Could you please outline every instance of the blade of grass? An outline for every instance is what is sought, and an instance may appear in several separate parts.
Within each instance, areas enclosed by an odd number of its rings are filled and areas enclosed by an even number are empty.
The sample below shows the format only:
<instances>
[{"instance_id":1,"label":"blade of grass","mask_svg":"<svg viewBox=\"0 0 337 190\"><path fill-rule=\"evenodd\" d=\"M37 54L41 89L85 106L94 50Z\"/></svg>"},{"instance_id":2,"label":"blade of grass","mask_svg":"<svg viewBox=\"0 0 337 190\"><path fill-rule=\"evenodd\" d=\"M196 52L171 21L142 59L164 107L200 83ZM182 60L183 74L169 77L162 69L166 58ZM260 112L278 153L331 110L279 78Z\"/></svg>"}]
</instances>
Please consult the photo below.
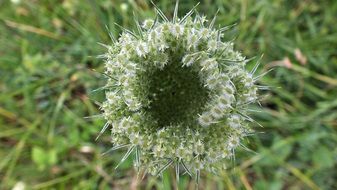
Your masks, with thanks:
<instances>
[{"instance_id":1,"label":"blade of grass","mask_svg":"<svg viewBox=\"0 0 337 190\"><path fill-rule=\"evenodd\" d=\"M58 99L55 107L49 124L47 140L48 143L52 144L52 143L54 136L54 128L55 128L58 117L59 114L63 106L65 100L68 95L68 93L69 92L65 91L63 92L62 92Z\"/></svg>"},{"instance_id":2,"label":"blade of grass","mask_svg":"<svg viewBox=\"0 0 337 190\"><path fill-rule=\"evenodd\" d=\"M40 35L53 39L57 40L61 40L61 37L51 32L47 31L43 29L28 25L14 22L9 20L5 20L6 25L13 28L24 31L34 33L38 35Z\"/></svg>"},{"instance_id":3,"label":"blade of grass","mask_svg":"<svg viewBox=\"0 0 337 190\"><path fill-rule=\"evenodd\" d=\"M284 162L283 166L299 179L309 187L314 190L320 190L320 188L309 178L298 169L297 168L292 166L291 164L285 163Z\"/></svg>"},{"instance_id":4,"label":"blade of grass","mask_svg":"<svg viewBox=\"0 0 337 190\"><path fill-rule=\"evenodd\" d=\"M27 127L28 129L27 131L22 137L13 150L13 157L9 160L8 167L3 179L5 181L11 178L12 173L21 154L26 144L27 138L28 140L30 136L43 119L40 117L38 117L32 124Z\"/></svg>"}]
</instances>

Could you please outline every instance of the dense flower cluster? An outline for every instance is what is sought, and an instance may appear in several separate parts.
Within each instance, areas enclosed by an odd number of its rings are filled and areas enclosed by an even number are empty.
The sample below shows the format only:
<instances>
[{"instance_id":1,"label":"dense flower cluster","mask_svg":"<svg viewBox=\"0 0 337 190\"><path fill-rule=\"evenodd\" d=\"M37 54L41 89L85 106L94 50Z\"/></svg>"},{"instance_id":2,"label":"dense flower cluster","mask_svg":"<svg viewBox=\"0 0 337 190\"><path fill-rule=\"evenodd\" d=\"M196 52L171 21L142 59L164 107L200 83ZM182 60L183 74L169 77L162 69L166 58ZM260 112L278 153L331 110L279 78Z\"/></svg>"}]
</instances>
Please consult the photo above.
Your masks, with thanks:
<instances>
[{"instance_id":1,"label":"dense flower cluster","mask_svg":"<svg viewBox=\"0 0 337 190\"><path fill-rule=\"evenodd\" d=\"M222 42L224 29L213 29L213 22L208 22L205 18L197 15L193 19L190 11L182 20L176 17L171 21L161 14L162 20L145 20L143 24L138 26L139 33L135 34L126 30L119 37L109 48L106 58L106 73L109 77L106 95L106 100L102 105L103 113L108 125L111 126L111 140L115 148L128 147L128 151L122 161L131 154L135 156L135 165L152 174L159 174L170 165L174 163L179 174L179 167L183 167L189 174L198 174L203 169L214 172L223 167L227 159L233 157L234 149L239 146L241 139L251 132L247 125L249 118L246 114L246 107L257 99L257 88L252 74L245 69L246 58L233 49L233 42Z\"/></svg>"}]
</instances>

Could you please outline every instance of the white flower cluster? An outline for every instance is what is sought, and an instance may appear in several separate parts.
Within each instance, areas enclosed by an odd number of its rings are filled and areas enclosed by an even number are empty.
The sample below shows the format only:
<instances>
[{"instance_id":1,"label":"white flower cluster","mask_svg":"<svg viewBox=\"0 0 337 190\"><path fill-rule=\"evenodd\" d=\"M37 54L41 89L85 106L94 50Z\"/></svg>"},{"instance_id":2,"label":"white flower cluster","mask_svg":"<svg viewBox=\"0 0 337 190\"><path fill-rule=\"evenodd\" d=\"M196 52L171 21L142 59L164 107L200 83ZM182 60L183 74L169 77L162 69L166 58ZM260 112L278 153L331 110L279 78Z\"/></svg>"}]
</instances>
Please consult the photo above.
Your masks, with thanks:
<instances>
[{"instance_id":1,"label":"white flower cluster","mask_svg":"<svg viewBox=\"0 0 337 190\"><path fill-rule=\"evenodd\" d=\"M206 19L197 15L193 20L190 14L183 18L169 21L165 18L161 21L148 19L141 25L139 34L134 34L126 31L109 47L109 51L106 55L106 73L109 77L107 88L106 99L102 106L103 113L106 119L111 126L112 136L112 143L117 147L129 147L126 157L134 151L136 156L135 165L153 174L160 173L171 164L184 167L188 173L198 174L202 168L214 172L222 168L227 159L231 158L236 147L240 146L240 140L250 132L247 126L246 107L249 103L255 102L257 98L257 89L254 78L245 68L246 60L239 52L233 50L233 42L222 42L222 31L207 25Z\"/></svg>"}]
</instances>

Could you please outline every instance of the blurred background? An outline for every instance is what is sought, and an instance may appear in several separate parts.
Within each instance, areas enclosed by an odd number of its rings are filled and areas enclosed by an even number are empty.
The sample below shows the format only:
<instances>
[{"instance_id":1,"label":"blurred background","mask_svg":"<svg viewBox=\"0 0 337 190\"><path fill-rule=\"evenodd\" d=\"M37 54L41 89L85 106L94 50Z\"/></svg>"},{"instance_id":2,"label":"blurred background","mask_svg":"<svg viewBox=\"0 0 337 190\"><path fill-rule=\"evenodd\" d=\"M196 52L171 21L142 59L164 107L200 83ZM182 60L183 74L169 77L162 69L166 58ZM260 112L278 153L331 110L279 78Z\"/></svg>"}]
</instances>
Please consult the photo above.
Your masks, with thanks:
<instances>
[{"instance_id":1,"label":"blurred background","mask_svg":"<svg viewBox=\"0 0 337 190\"><path fill-rule=\"evenodd\" d=\"M103 61L95 57L107 51L96 42L110 44L107 26L116 38L121 31L114 23L135 30L133 11L140 21L148 17L154 18L155 12L150 2L145 0L0 0L0 189L147 189L194 189L195 183L189 176L183 176L177 184L172 170L165 172L162 179L147 176L142 180L137 180L131 157L116 170L114 168L119 162L125 150L117 151L104 156L100 155L112 146L109 141L109 131L96 142L95 138L104 124L103 120L94 116L100 113L97 103L104 100L103 92L94 90L106 84L104 76L91 70L103 71ZM261 91L261 107L255 106L259 111L250 115L264 127L252 123L252 127L256 130L256 135L249 137L245 143L252 151L237 150L236 159L227 170L217 176L206 173L202 173L199 189L245 189L272 190L291 189L295 190L310 189L337 189L337 4L336 0L205 0L200 2L198 12L211 19L219 8L216 25L222 26L238 24L225 34L226 41L235 39L236 49L241 51L249 58L257 56L248 66L250 70L262 55L259 73L274 69L259 82L272 87L267 91ZM154 1L168 17L172 16L175 2L168 0ZM182 16L199 1L181 1L179 15Z\"/></svg>"}]
</instances>

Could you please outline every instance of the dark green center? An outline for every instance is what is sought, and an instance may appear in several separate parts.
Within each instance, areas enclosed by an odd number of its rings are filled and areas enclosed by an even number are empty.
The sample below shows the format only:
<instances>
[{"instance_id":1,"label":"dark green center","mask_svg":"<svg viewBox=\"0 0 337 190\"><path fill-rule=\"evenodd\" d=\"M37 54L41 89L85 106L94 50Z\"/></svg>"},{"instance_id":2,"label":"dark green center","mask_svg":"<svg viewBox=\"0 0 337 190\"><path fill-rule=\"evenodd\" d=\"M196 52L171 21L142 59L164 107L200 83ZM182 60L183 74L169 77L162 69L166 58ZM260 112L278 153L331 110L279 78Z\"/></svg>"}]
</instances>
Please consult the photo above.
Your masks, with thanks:
<instances>
[{"instance_id":1,"label":"dark green center","mask_svg":"<svg viewBox=\"0 0 337 190\"><path fill-rule=\"evenodd\" d=\"M161 70L157 70L149 76L150 83L148 97L151 102L147 110L147 111L158 123L160 127L179 124L187 126L193 126L196 122L198 116L201 112L207 101L209 92L203 85L197 72L187 67L182 67L180 63L176 60L172 60Z\"/></svg>"}]
</instances>

